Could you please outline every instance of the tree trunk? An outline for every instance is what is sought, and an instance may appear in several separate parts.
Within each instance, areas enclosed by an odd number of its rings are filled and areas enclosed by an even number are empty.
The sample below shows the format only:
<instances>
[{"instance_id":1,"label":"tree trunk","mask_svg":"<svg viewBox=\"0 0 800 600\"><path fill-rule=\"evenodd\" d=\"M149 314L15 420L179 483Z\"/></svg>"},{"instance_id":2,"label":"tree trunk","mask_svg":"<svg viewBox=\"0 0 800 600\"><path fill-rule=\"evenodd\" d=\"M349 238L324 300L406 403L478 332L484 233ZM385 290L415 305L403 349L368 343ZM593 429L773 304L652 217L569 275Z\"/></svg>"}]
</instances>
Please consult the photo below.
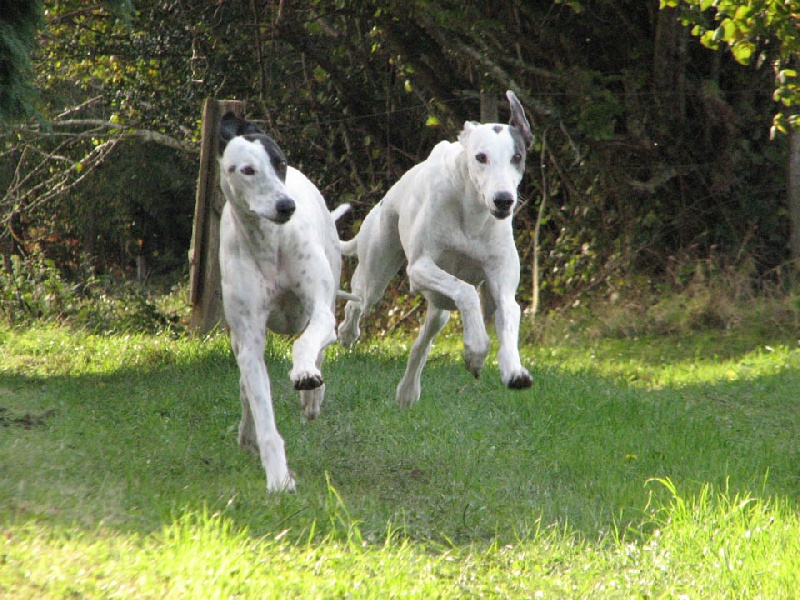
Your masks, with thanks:
<instances>
[{"instance_id":1,"label":"tree trunk","mask_svg":"<svg viewBox=\"0 0 800 600\"><path fill-rule=\"evenodd\" d=\"M680 23L678 9L668 7L657 11L655 30L653 69L653 89L656 104L665 112L677 127L681 127L686 117L686 79L685 75L688 49L688 30Z\"/></svg>"},{"instance_id":2,"label":"tree trunk","mask_svg":"<svg viewBox=\"0 0 800 600\"><path fill-rule=\"evenodd\" d=\"M499 118L497 95L489 92L480 91L480 119L481 123L498 123Z\"/></svg>"},{"instance_id":3,"label":"tree trunk","mask_svg":"<svg viewBox=\"0 0 800 600\"><path fill-rule=\"evenodd\" d=\"M790 135L790 148L788 182L788 207L790 218L790 254L796 271L800 273L800 130L793 130Z\"/></svg>"},{"instance_id":4,"label":"tree trunk","mask_svg":"<svg viewBox=\"0 0 800 600\"><path fill-rule=\"evenodd\" d=\"M218 136L220 117L227 112L232 112L243 118L245 103L238 101L217 101L208 97L204 103L200 164L196 195L196 202L191 247L189 252L190 276L189 292L192 311L189 328L197 334L205 334L219 324L224 324L219 257L219 235L220 219L225 200L219 186L218 161Z\"/></svg>"}]
</instances>

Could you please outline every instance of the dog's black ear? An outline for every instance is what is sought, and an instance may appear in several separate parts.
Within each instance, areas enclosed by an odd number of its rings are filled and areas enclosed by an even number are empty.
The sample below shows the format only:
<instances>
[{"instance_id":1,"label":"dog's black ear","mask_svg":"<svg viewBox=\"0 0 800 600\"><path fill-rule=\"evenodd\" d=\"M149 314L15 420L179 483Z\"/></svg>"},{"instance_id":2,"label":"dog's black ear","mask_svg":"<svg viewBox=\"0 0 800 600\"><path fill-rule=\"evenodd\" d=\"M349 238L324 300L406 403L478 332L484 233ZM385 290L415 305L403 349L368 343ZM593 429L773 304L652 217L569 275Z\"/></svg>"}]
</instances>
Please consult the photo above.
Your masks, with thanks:
<instances>
[{"instance_id":1,"label":"dog's black ear","mask_svg":"<svg viewBox=\"0 0 800 600\"><path fill-rule=\"evenodd\" d=\"M509 102L511 114L509 124L520 131L526 144L527 148L531 147L534 141L534 137L531 131L530 125L524 111L524 109L513 91L507 90L506 95Z\"/></svg>"},{"instance_id":2,"label":"dog's black ear","mask_svg":"<svg viewBox=\"0 0 800 600\"><path fill-rule=\"evenodd\" d=\"M221 154L230 140L239 135L258 134L263 132L256 124L248 121L237 116L232 112L228 112L220 119L219 142L219 153Z\"/></svg>"},{"instance_id":3,"label":"dog's black ear","mask_svg":"<svg viewBox=\"0 0 800 600\"><path fill-rule=\"evenodd\" d=\"M222 154L228 142L238 135L238 131L241 119L234 114L230 112L223 115L220 121L219 134L219 144L218 149L220 154Z\"/></svg>"}]
</instances>

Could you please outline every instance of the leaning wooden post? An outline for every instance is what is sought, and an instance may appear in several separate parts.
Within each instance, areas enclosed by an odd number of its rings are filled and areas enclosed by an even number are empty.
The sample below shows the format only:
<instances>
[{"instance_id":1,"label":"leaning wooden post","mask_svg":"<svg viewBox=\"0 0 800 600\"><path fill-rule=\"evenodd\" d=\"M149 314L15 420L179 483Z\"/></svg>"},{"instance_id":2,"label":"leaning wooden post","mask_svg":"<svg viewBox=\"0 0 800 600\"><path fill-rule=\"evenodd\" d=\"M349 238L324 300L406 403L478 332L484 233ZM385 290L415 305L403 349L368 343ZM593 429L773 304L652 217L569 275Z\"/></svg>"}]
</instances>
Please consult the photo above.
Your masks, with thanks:
<instances>
[{"instance_id":1,"label":"leaning wooden post","mask_svg":"<svg viewBox=\"0 0 800 600\"><path fill-rule=\"evenodd\" d=\"M189 327L194 333L205 334L219 324L224 324L219 261L219 228L224 199L219 184L217 153L220 116L230 111L244 118L245 103L240 101L218 101L207 97L203 110L200 162L191 245L189 253L190 272L189 295L192 310Z\"/></svg>"},{"instance_id":2,"label":"leaning wooden post","mask_svg":"<svg viewBox=\"0 0 800 600\"><path fill-rule=\"evenodd\" d=\"M495 123L499 122L499 115L497 94L489 92L481 91L480 94L480 123Z\"/></svg>"},{"instance_id":3,"label":"leaning wooden post","mask_svg":"<svg viewBox=\"0 0 800 600\"><path fill-rule=\"evenodd\" d=\"M800 129L796 129L790 132L790 146L788 176L788 202L790 222L790 257L793 263L794 272L795 276L800 275Z\"/></svg>"}]
</instances>

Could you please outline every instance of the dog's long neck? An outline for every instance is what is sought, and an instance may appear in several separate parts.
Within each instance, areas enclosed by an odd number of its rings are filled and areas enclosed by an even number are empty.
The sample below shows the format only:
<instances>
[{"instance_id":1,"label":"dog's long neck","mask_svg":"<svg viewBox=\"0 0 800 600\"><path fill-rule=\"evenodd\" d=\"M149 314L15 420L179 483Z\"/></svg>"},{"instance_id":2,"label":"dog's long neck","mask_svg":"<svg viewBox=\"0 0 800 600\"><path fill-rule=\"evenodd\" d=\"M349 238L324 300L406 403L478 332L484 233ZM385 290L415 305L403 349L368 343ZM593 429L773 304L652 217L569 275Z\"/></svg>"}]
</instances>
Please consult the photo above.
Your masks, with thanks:
<instances>
[{"instance_id":1,"label":"dog's long neck","mask_svg":"<svg viewBox=\"0 0 800 600\"><path fill-rule=\"evenodd\" d=\"M229 201L226 206L230 213L239 238L251 256L273 258L278 251L280 233L278 228L283 226L272 223L264 218L255 216L239 209Z\"/></svg>"}]
</instances>

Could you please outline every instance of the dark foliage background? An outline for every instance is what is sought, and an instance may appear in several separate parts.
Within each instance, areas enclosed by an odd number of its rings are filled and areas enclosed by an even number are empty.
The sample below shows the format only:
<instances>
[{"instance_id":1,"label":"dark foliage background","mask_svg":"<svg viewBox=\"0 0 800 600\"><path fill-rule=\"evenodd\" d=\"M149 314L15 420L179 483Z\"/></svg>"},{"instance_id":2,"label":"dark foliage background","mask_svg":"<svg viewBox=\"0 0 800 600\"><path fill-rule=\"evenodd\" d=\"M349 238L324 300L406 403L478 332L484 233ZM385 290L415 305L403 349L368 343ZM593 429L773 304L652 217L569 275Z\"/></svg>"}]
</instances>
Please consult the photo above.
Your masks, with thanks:
<instances>
[{"instance_id":1,"label":"dark foliage background","mask_svg":"<svg viewBox=\"0 0 800 600\"><path fill-rule=\"evenodd\" d=\"M102 272L117 269L132 276L145 256L148 273L164 273L184 269L190 233L200 108L204 96L247 100L249 117L260 120L295 164L318 184L331 207L345 201L355 205L341 231L348 238L368 210L406 169L423 158L438 140L455 137L466 119L478 120L494 100L501 120L508 119L502 93L514 88L527 110L537 137L522 190L524 203L516 218L517 243L525 266L520 300L530 300L535 223L543 200L541 240L542 299L551 307L588 294L614 294L644 284L687 283L697 261L711 261L748 274L755 285L776 274L787 261L788 222L785 191L787 145L782 136L770 141L774 80L769 43L752 66L738 65L727 51L703 48L680 22L678 9L659 10L658 0L536 1L500 0L493 2L435 0L215 2L195 0L140 0L132 11L108 12L103 5L72 1L46 1L47 23L34 58L40 118L6 129L1 143L0 178L6 227L2 236L4 257L41 248L67 270L87 261ZM46 199L25 192L53 178L61 172L63 192Z\"/></svg>"}]
</instances>

